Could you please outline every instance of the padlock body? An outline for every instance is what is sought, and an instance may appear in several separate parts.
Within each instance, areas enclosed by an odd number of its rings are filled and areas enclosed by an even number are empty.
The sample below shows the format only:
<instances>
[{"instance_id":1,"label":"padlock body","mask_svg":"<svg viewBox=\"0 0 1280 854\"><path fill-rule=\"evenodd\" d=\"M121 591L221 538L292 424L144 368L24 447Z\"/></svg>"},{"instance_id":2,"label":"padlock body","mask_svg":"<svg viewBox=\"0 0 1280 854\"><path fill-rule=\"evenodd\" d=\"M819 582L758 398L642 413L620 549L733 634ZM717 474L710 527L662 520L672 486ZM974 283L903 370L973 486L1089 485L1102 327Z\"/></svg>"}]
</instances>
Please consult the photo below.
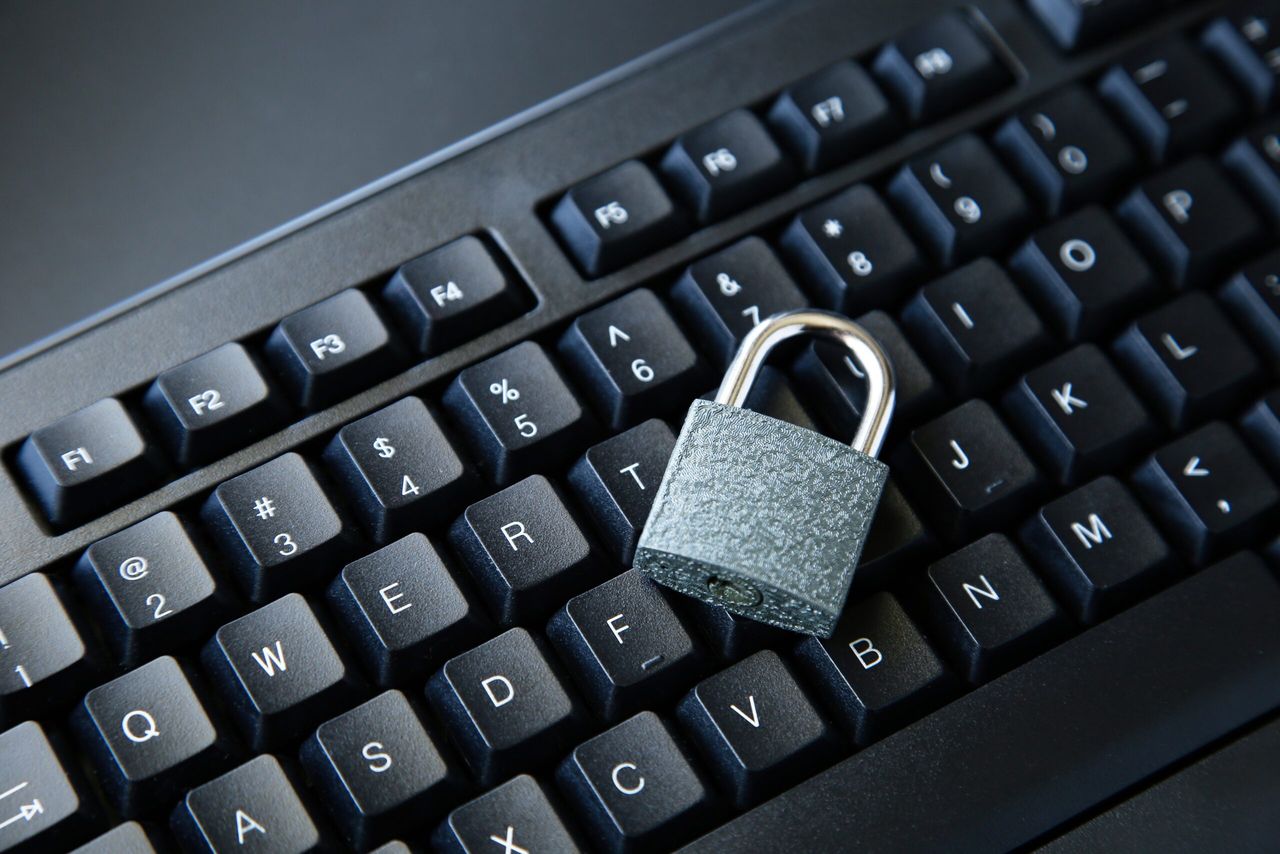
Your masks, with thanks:
<instances>
[{"instance_id":1,"label":"padlock body","mask_svg":"<svg viewBox=\"0 0 1280 854\"><path fill-rule=\"evenodd\" d=\"M830 637L839 616L889 472L881 461L820 434L746 409L700 400L692 404L635 552L634 566L659 583L750 618L790 630Z\"/></svg>"}]
</instances>

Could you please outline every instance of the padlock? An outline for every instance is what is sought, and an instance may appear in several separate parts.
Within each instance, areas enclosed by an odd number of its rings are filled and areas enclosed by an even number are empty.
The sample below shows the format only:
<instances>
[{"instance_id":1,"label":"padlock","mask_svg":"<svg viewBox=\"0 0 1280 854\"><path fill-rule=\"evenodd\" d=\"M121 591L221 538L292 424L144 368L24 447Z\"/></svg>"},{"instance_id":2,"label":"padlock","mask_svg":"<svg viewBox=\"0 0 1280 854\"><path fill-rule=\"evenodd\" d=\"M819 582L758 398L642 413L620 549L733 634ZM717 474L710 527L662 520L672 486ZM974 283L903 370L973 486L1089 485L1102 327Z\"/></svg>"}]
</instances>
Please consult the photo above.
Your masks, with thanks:
<instances>
[{"instance_id":1,"label":"padlock","mask_svg":"<svg viewBox=\"0 0 1280 854\"><path fill-rule=\"evenodd\" d=\"M892 367L880 346L864 329L839 314L815 310L796 310L775 315L759 323L744 339L713 401L697 400L689 409L635 552L634 566L659 583L749 618L790 630L829 637L835 629L888 474L888 466L876 459L891 419L895 397ZM815 432L741 407L765 358L780 342L799 335L832 337L844 345L866 379L867 403L851 447Z\"/></svg>"}]
</instances>

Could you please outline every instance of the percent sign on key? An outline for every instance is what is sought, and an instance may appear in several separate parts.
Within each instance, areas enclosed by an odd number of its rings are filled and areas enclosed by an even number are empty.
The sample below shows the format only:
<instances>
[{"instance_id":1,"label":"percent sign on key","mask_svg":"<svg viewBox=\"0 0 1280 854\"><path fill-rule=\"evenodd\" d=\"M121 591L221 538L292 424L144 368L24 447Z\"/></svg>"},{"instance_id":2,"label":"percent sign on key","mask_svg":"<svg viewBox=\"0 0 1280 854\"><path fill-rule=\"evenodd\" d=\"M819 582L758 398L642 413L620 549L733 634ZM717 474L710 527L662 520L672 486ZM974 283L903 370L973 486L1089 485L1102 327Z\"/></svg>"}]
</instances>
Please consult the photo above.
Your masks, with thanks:
<instances>
[{"instance_id":1,"label":"percent sign on key","mask_svg":"<svg viewBox=\"0 0 1280 854\"><path fill-rule=\"evenodd\" d=\"M500 396L501 400L504 405L508 402L518 400L520 396L518 389L510 387L508 380L504 378L500 382L496 382L490 385L489 390L491 394Z\"/></svg>"}]
</instances>

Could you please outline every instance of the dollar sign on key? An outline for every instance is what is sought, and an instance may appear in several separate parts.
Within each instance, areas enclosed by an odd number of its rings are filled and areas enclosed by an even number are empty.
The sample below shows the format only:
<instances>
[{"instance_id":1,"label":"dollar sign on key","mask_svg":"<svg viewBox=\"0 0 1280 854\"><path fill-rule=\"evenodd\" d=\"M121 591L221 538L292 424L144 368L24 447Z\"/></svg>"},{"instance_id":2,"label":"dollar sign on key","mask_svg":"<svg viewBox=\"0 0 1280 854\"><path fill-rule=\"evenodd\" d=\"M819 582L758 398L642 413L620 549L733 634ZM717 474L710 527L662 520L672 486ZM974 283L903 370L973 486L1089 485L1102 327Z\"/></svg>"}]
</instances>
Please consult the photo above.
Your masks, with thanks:
<instances>
[{"instance_id":1,"label":"dollar sign on key","mask_svg":"<svg viewBox=\"0 0 1280 854\"><path fill-rule=\"evenodd\" d=\"M388 439L384 437L379 437L374 441L373 446L378 452L381 457L388 459L394 456L395 452L395 448L390 443Z\"/></svg>"}]
</instances>

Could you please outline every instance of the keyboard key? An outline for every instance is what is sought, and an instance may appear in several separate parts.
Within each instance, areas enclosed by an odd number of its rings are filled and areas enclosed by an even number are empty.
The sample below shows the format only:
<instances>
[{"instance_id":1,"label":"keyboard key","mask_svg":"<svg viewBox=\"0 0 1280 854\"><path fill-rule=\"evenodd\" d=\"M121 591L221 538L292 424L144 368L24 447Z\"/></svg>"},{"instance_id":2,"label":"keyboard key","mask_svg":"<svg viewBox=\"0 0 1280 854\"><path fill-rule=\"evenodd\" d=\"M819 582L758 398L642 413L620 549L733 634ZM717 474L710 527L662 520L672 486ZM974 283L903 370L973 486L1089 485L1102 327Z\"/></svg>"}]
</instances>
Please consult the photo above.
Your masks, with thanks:
<instances>
[{"instance_id":1,"label":"keyboard key","mask_svg":"<svg viewBox=\"0 0 1280 854\"><path fill-rule=\"evenodd\" d=\"M1263 212L1273 227L1280 221L1280 123L1270 119L1236 139L1223 154L1223 164L1244 189L1251 199Z\"/></svg>"},{"instance_id":2,"label":"keyboard key","mask_svg":"<svg viewBox=\"0 0 1280 854\"><path fill-rule=\"evenodd\" d=\"M1280 71L1280 38L1275 29L1280 23L1274 3L1260 2L1237 3L1229 14L1213 19L1202 34L1203 45L1218 61L1237 85L1247 93L1256 113L1266 112L1277 100L1277 75Z\"/></svg>"},{"instance_id":3,"label":"keyboard key","mask_svg":"<svg viewBox=\"0 0 1280 854\"><path fill-rule=\"evenodd\" d=\"M266 601L273 596L321 580L323 570L338 564L350 548L349 532L324 493L308 463L296 453L288 453L220 485L203 505L201 516L229 558L245 593L254 603Z\"/></svg>"},{"instance_id":4,"label":"keyboard key","mask_svg":"<svg viewBox=\"0 0 1280 854\"><path fill-rule=\"evenodd\" d=\"M1033 213L1023 192L1004 170L983 141L973 134L962 134L927 154L910 159L891 180L888 189L889 195L941 266L948 267L970 258L1000 250L1033 219Z\"/></svg>"},{"instance_id":5,"label":"keyboard key","mask_svg":"<svg viewBox=\"0 0 1280 854\"><path fill-rule=\"evenodd\" d=\"M1209 60L1181 38L1173 38L1143 46L1108 71L1099 82L1099 93L1109 103L1151 161L1167 162L1187 153L1207 148L1218 140L1240 117L1242 111L1234 90L1218 73Z\"/></svg>"},{"instance_id":6,"label":"keyboard key","mask_svg":"<svg viewBox=\"0 0 1280 854\"><path fill-rule=\"evenodd\" d=\"M884 586L902 566L918 566L921 559L932 550L934 539L891 475L885 486L858 565L853 583L858 590L876 589Z\"/></svg>"},{"instance_id":7,"label":"keyboard key","mask_svg":"<svg viewBox=\"0 0 1280 854\"><path fill-rule=\"evenodd\" d=\"M324 836L275 757L264 754L188 792L173 814L171 824L184 849L217 852L230 852L251 850L284 854L301 854L325 849Z\"/></svg>"},{"instance_id":8,"label":"keyboard key","mask_svg":"<svg viewBox=\"0 0 1280 854\"><path fill-rule=\"evenodd\" d=\"M537 343L526 341L461 372L446 390L443 400L451 416L458 422L482 469L496 483L503 486L519 479L532 468L553 466L579 447L591 428L589 419L560 372Z\"/></svg>"},{"instance_id":9,"label":"keyboard key","mask_svg":"<svg viewBox=\"0 0 1280 854\"><path fill-rule=\"evenodd\" d=\"M873 71L913 123L930 121L968 106L995 93L1013 81L1008 71L961 13L949 13L920 24L884 47L873 62Z\"/></svg>"},{"instance_id":10,"label":"keyboard key","mask_svg":"<svg viewBox=\"0 0 1280 854\"><path fill-rule=\"evenodd\" d=\"M0 588L0 710L6 720L13 722L47 708L52 702L66 698L91 668L91 660L85 645L71 618L47 577L39 573L31 573Z\"/></svg>"},{"instance_id":11,"label":"keyboard key","mask_svg":"<svg viewBox=\"0 0 1280 854\"><path fill-rule=\"evenodd\" d=\"M251 747L259 751L305 732L338 710L353 697L354 683L353 673L330 642L310 605L300 594L292 593L221 627L203 650L202 661Z\"/></svg>"},{"instance_id":12,"label":"keyboard key","mask_svg":"<svg viewBox=\"0 0 1280 854\"><path fill-rule=\"evenodd\" d=\"M1063 50L1074 51L1114 38L1124 30L1143 20L1158 7L1155 0L1050 0L1028 0L1028 5L1039 21Z\"/></svg>"},{"instance_id":13,"label":"keyboard key","mask_svg":"<svg viewBox=\"0 0 1280 854\"><path fill-rule=\"evenodd\" d=\"M1249 409L1241 419L1241 426L1253 448L1270 467L1273 473L1280 477L1280 391L1273 391Z\"/></svg>"},{"instance_id":14,"label":"keyboard key","mask_svg":"<svg viewBox=\"0 0 1280 854\"><path fill-rule=\"evenodd\" d=\"M573 739L581 733L582 711L537 641L523 628L513 629L449 660L427 683L427 695L433 708L447 726L453 740L480 784L487 787L520 770L531 770L563 754Z\"/></svg>"},{"instance_id":15,"label":"keyboard key","mask_svg":"<svg viewBox=\"0 0 1280 854\"><path fill-rule=\"evenodd\" d=\"M425 404L418 397L408 397L343 427L325 449L324 457L374 542L382 543L411 530L442 521L477 490L479 484Z\"/></svg>"},{"instance_id":16,"label":"keyboard key","mask_svg":"<svg viewBox=\"0 0 1280 854\"><path fill-rule=\"evenodd\" d=\"M561 338L558 350L573 369L606 424L615 431L651 416L668 414L678 410L704 388L707 381L698 356L658 298L648 289L639 289L577 318Z\"/></svg>"},{"instance_id":17,"label":"keyboard key","mask_svg":"<svg viewBox=\"0 0 1280 854\"><path fill-rule=\"evenodd\" d=\"M678 237L686 226L681 215L649 169L638 161L630 160L581 183L565 194L552 210L551 219L559 237L586 275L595 278L640 258Z\"/></svg>"},{"instance_id":18,"label":"keyboard key","mask_svg":"<svg viewBox=\"0 0 1280 854\"><path fill-rule=\"evenodd\" d=\"M5 760L0 766L0 851L47 851L83 832L89 806L78 793L39 723L28 721L0 733L0 754Z\"/></svg>"},{"instance_id":19,"label":"keyboard key","mask_svg":"<svg viewBox=\"0 0 1280 854\"><path fill-rule=\"evenodd\" d=\"M742 808L766 798L807 777L833 760L839 748L835 733L798 684L789 666L772 650L764 650L699 683L677 706L678 718L736 807Z\"/></svg>"},{"instance_id":20,"label":"keyboard key","mask_svg":"<svg viewBox=\"0 0 1280 854\"><path fill-rule=\"evenodd\" d=\"M995 134L994 141L1016 174L1027 184L1047 215L1056 216L1083 203L1107 200L1118 185L1122 184L1136 167L1137 153L1092 95L1078 85L1070 85L1009 117ZM1062 3L1077 9L1083 8L1073 0ZM1110 5L1115 0L1105 0L1091 8Z\"/></svg>"},{"instance_id":21,"label":"keyboard key","mask_svg":"<svg viewBox=\"0 0 1280 854\"><path fill-rule=\"evenodd\" d=\"M124 407L116 399L106 399L93 404L32 433L21 446L16 457L17 466L49 522L58 527L70 526L111 509L145 490L155 482L157 473L154 455Z\"/></svg>"},{"instance_id":22,"label":"keyboard key","mask_svg":"<svg viewBox=\"0 0 1280 854\"><path fill-rule=\"evenodd\" d=\"M158 836L147 827L134 821L130 821L116 826L112 829L71 852L71 854L156 854L157 850L164 851L164 846L158 841Z\"/></svg>"},{"instance_id":23,"label":"keyboard key","mask_svg":"<svg viewBox=\"0 0 1280 854\"><path fill-rule=\"evenodd\" d=\"M1275 512L1280 505L1280 490L1234 431L1224 423L1214 421L1178 439L1155 452L1134 474L1135 482L1171 538L1194 564L1202 565L1216 555L1223 554L1268 531L1274 531Z\"/></svg>"},{"instance_id":24,"label":"keyboard key","mask_svg":"<svg viewBox=\"0 0 1280 854\"><path fill-rule=\"evenodd\" d=\"M285 412L276 393L268 384L256 362L240 343L228 343L210 352L161 373L146 392L144 403L148 416L180 466L191 467L208 462L246 445L253 439L272 431L284 421Z\"/></svg>"},{"instance_id":25,"label":"keyboard key","mask_svg":"<svg viewBox=\"0 0 1280 854\"><path fill-rule=\"evenodd\" d=\"M593 840L601 850L612 852L669 849L713 823L717 813L712 793L675 740L667 725L651 711L645 711L580 744L560 766L556 778L585 819Z\"/></svg>"},{"instance_id":26,"label":"keyboard key","mask_svg":"<svg viewBox=\"0 0 1280 854\"><path fill-rule=\"evenodd\" d=\"M354 636L357 653L376 684L386 686L422 679L445 658L484 638L484 621L466 594L459 587L430 541L421 533L413 533L346 566L328 589L328 601L345 629Z\"/></svg>"},{"instance_id":27,"label":"keyboard key","mask_svg":"<svg viewBox=\"0 0 1280 854\"><path fill-rule=\"evenodd\" d=\"M1233 319L1250 337L1251 342L1264 353L1272 366L1280 365L1280 251L1272 251L1257 261L1247 265L1227 282L1220 292L1221 299Z\"/></svg>"},{"instance_id":28,"label":"keyboard key","mask_svg":"<svg viewBox=\"0 0 1280 854\"><path fill-rule=\"evenodd\" d=\"M797 647L797 657L823 693L825 701L859 746L866 746L934 707L949 693L953 678L910 618L890 593L880 592L846 609L831 639L805 638Z\"/></svg>"},{"instance_id":29,"label":"keyboard key","mask_svg":"<svg viewBox=\"0 0 1280 854\"><path fill-rule=\"evenodd\" d=\"M891 107L866 71L855 63L842 60L803 79L782 92L769 110L768 121L806 171L813 172L825 170L865 153L888 141L898 124Z\"/></svg>"},{"instance_id":30,"label":"keyboard key","mask_svg":"<svg viewBox=\"0 0 1280 854\"><path fill-rule=\"evenodd\" d=\"M672 604L685 614L704 644L722 659L732 662L767 647L781 647L795 640L795 635L779 628L728 612L722 606L687 597L673 597Z\"/></svg>"},{"instance_id":31,"label":"keyboard key","mask_svg":"<svg viewBox=\"0 0 1280 854\"><path fill-rule=\"evenodd\" d=\"M1080 622L1090 624L1149 594L1155 587L1168 580L1178 565L1172 551L1125 487L1109 475L1089 483L1046 505L1022 527L1021 538L1052 586Z\"/></svg>"},{"instance_id":32,"label":"keyboard key","mask_svg":"<svg viewBox=\"0 0 1280 854\"><path fill-rule=\"evenodd\" d=\"M382 291L383 298L390 306L418 352L424 355L435 355L519 316L525 306L524 290L511 279L479 238L467 235L402 264Z\"/></svg>"},{"instance_id":33,"label":"keyboard key","mask_svg":"<svg viewBox=\"0 0 1280 854\"><path fill-rule=\"evenodd\" d=\"M990 534L928 567L926 597L935 630L943 641L962 675L974 684L985 681L1042 651L1065 631L1065 617L1013 544L1002 534Z\"/></svg>"},{"instance_id":34,"label":"keyboard key","mask_svg":"<svg viewBox=\"0 0 1280 854\"><path fill-rule=\"evenodd\" d=\"M746 109L738 109L683 134L671 146L662 159L661 168L664 177L687 207L693 210L699 222L707 222L737 213L784 188L791 178L791 166L755 115Z\"/></svg>"},{"instance_id":35,"label":"keyboard key","mask_svg":"<svg viewBox=\"0 0 1280 854\"><path fill-rule=\"evenodd\" d=\"M1246 399L1260 376L1261 364L1211 298L1195 291L1138 319L1115 343L1116 353L1135 379L1135 386L1145 394L1153 407L1174 430L1223 413Z\"/></svg>"},{"instance_id":36,"label":"keyboard key","mask_svg":"<svg viewBox=\"0 0 1280 854\"><path fill-rule=\"evenodd\" d=\"M566 854L576 854L581 851L574 836L543 788L533 777L521 774L451 812L446 822L438 828L431 841L437 850L451 854L468 854L493 851L497 854L518 854L522 852L562 852ZM501 845L502 851L493 848Z\"/></svg>"},{"instance_id":37,"label":"keyboard key","mask_svg":"<svg viewBox=\"0 0 1280 854\"><path fill-rule=\"evenodd\" d=\"M823 306L851 314L868 309L895 304L924 272L925 262L920 252L885 204L871 187L860 183L797 215L781 236L780 247L797 267Z\"/></svg>"}]
</instances>

